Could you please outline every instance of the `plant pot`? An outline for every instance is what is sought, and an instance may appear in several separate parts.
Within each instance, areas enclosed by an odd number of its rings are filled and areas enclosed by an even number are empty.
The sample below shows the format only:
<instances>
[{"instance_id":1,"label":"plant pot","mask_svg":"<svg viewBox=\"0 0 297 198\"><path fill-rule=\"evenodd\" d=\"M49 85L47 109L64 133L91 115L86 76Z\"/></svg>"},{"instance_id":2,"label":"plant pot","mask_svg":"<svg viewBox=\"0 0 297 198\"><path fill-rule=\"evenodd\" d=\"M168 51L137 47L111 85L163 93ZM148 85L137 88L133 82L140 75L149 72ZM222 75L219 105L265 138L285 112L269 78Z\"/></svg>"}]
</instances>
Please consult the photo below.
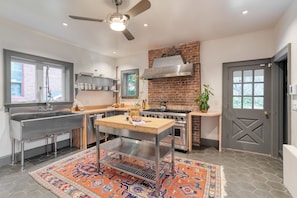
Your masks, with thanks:
<instances>
[{"instance_id":1,"label":"plant pot","mask_svg":"<svg viewBox=\"0 0 297 198\"><path fill-rule=\"evenodd\" d=\"M207 113L209 108L209 105L205 104L201 104L200 107L200 111L203 113Z\"/></svg>"}]
</instances>

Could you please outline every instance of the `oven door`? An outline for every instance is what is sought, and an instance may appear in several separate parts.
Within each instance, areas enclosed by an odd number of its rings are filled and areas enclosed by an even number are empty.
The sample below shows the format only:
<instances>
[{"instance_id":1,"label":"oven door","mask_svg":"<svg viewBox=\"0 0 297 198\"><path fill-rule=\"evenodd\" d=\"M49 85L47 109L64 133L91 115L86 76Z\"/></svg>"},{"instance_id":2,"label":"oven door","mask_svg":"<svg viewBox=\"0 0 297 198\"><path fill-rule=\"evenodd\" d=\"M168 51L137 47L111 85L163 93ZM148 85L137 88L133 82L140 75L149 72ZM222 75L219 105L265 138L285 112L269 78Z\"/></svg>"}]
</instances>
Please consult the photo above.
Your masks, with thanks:
<instances>
[{"instance_id":1,"label":"oven door","mask_svg":"<svg viewBox=\"0 0 297 198\"><path fill-rule=\"evenodd\" d=\"M177 123L173 126L173 130L175 133L175 148L178 149L186 151L188 150L188 143L187 139L188 139L186 131L186 124ZM164 138L164 139L161 141L167 145L171 145L171 135L168 135L170 136Z\"/></svg>"}]
</instances>

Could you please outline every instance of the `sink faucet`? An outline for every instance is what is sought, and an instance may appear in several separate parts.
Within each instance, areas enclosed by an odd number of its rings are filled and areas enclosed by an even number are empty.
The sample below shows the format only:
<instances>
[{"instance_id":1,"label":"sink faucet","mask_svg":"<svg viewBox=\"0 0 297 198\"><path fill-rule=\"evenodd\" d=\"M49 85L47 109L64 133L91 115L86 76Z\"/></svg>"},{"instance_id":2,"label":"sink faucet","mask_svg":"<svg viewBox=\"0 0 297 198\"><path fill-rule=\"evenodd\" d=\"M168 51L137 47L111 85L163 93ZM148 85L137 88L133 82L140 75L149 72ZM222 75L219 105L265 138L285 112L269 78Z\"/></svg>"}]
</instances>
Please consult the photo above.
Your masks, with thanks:
<instances>
[{"instance_id":1,"label":"sink faucet","mask_svg":"<svg viewBox=\"0 0 297 198\"><path fill-rule=\"evenodd\" d=\"M52 111L53 109L53 104L52 104L48 102L46 102L45 105L43 105L39 106L39 110L42 111Z\"/></svg>"},{"instance_id":2,"label":"sink faucet","mask_svg":"<svg viewBox=\"0 0 297 198\"><path fill-rule=\"evenodd\" d=\"M53 110L53 105L48 102L46 102L45 110L49 110L47 111L52 110Z\"/></svg>"}]
</instances>

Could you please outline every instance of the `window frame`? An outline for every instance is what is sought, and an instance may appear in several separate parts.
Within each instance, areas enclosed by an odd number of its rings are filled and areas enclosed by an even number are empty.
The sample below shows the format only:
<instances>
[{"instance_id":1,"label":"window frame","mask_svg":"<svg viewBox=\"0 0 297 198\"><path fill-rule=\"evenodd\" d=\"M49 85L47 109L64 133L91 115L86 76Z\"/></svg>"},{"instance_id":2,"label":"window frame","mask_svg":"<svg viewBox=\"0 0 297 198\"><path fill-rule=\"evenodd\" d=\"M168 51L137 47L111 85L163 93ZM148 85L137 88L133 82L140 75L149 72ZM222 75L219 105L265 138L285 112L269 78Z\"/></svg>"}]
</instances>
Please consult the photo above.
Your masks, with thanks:
<instances>
[{"instance_id":1,"label":"window frame","mask_svg":"<svg viewBox=\"0 0 297 198\"><path fill-rule=\"evenodd\" d=\"M73 103L74 99L74 86L73 79L74 81L73 63L62 61L44 57L28 54L11 50L3 49L4 67L4 105L7 110L9 107L20 106L25 106L38 104L46 102L42 101L32 102L12 103L11 98L11 60L20 60L25 62L29 62L38 65L42 64L43 66L49 64L50 67L54 67L60 65L64 68L64 73L63 82L64 86L63 88L65 92L65 97L64 101L51 101L51 103L58 104ZM36 72L39 72L37 68ZM35 75L40 75L39 73Z\"/></svg>"},{"instance_id":2,"label":"window frame","mask_svg":"<svg viewBox=\"0 0 297 198\"><path fill-rule=\"evenodd\" d=\"M139 69L132 69L128 70L122 70L121 73L121 98L126 99L138 99L139 95ZM135 74L136 76L136 80L135 84L136 88L136 95L134 96L129 96L128 93L128 75L132 75L130 74Z\"/></svg>"}]
</instances>

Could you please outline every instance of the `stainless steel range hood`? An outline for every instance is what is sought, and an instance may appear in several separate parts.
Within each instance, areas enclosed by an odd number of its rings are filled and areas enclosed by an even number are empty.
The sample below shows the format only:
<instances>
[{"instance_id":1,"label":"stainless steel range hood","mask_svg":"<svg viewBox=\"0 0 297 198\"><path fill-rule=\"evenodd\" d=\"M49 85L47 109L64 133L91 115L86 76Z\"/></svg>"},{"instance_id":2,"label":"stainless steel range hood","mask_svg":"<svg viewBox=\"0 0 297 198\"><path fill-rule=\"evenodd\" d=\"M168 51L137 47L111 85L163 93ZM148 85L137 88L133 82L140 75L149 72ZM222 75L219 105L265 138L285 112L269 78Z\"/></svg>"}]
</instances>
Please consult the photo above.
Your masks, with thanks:
<instances>
[{"instance_id":1,"label":"stainless steel range hood","mask_svg":"<svg viewBox=\"0 0 297 198\"><path fill-rule=\"evenodd\" d=\"M153 65L152 68L146 69L144 71L142 78L147 79L164 78L171 77L186 76L193 75L194 70L193 65L192 63L184 63L182 58L181 55L173 55L175 56L170 56L158 58L154 59Z\"/></svg>"}]
</instances>

